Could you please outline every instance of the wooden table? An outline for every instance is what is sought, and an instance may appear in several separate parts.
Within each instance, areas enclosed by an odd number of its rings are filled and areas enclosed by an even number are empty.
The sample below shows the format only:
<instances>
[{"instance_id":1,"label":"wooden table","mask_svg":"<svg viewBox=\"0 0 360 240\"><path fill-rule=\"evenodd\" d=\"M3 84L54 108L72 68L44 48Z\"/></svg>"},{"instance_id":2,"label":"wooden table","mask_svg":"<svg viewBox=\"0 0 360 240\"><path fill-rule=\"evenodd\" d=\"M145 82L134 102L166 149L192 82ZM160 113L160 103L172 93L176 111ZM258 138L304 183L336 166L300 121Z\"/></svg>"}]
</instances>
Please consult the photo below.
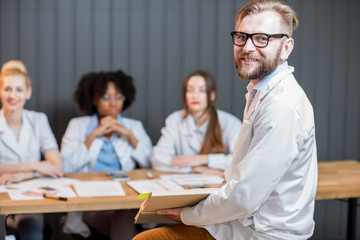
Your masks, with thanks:
<instances>
[{"instance_id":1,"label":"wooden table","mask_svg":"<svg viewBox=\"0 0 360 240\"><path fill-rule=\"evenodd\" d=\"M341 161L336 161L320 162L318 165L318 185L317 189L316 200L343 199L348 199L348 207L347 238L345 239L352 240L356 240L356 215L357 211L356 207L357 203L357 198L360 197L360 163L354 160L343 160Z\"/></svg>"},{"instance_id":2,"label":"wooden table","mask_svg":"<svg viewBox=\"0 0 360 240\"><path fill-rule=\"evenodd\" d=\"M49 213L79 211L113 210L116 209L138 209L143 200L137 198L138 194L124 182L122 182L122 186L127 196L111 197L83 197L69 198L68 201L64 201L49 199L18 201L14 201L10 199L7 193L0 193L0 240L5 240L5 226L4 215L9 214L47 213ZM82 180L112 180L103 172L92 172L90 173L77 173L67 174L66 177ZM146 174L149 170L141 169L128 172L128 174L132 180L141 179L147 179ZM151 170L156 179L160 173Z\"/></svg>"},{"instance_id":3,"label":"wooden table","mask_svg":"<svg viewBox=\"0 0 360 240\"><path fill-rule=\"evenodd\" d=\"M138 194L125 183L121 183L127 196L115 197L83 197L71 198L67 201L62 201L49 199L25 201L12 201L6 193L0 193L0 240L4 240L5 236L4 214L48 213L79 211L110 210L117 209L138 209L142 201L137 199ZM360 163L354 160L344 160L340 161L319 162L318 166L319 171L318 180L318 184L316 200L343 199L349 199L347 239L355 239L356 211L356 198L360 196ZM104 173L100 173L93 172L91 173L79 173L67 174L66 177L82 180L102 180L111 179ZM146 174L148 170L141 169L128 172L128 174L133 180L140 179L146 179ZM152 171L155 178L159 176L160 172Z\"/></svg>"}]
</instances>

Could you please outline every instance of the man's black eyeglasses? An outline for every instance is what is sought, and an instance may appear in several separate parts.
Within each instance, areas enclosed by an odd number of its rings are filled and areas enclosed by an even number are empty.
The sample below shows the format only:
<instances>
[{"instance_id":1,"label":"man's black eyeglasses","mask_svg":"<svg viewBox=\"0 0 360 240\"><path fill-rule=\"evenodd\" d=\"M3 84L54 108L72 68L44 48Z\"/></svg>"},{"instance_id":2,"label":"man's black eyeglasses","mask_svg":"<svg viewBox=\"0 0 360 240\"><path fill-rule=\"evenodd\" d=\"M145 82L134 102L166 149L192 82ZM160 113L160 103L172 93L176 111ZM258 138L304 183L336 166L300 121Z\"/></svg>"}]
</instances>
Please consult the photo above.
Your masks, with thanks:
<instances>
[{"instance_id":1,"label":"man's black eyeglasses","mask_svg":"<svg viewBox=\"0 0 360 240\"><path fill-rule=\"evenodd\" d=\"M284 37L290 38L287 34L274 34L256 33L250 34L242 32L238 32L234 31L232 32L231 33L232 39L234 44L238 46L244 46L249 38L250 38L252 42L255 46L259 48L263 48L267 46L270 38L276 38L280 39Z\"/></svg>"}]
</instances>

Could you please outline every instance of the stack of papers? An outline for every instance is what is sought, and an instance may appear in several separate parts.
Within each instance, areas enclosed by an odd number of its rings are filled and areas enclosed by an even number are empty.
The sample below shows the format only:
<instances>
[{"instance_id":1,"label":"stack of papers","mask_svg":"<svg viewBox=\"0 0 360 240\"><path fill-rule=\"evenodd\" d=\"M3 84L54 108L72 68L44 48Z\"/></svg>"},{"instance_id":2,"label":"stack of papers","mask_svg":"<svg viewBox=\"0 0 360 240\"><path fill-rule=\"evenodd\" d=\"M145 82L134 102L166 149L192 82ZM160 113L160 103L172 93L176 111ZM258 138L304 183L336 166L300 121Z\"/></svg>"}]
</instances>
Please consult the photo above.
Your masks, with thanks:
<instances>
[{"instance_id":1,"label":"stack of papers","mask_svg":"<svg viewBox=\"0 0 360 240\"><path fill-rule=\"evenodd\" d=\"M138 180L128 181L127 184L137 192L140 194L152 192L158 192L167 191L180 190L184 189L184 188L169 179L154 179L152 180Z\"/></svg>"},{"instance_id":2,"label":"stack of papers","mask_svg":"<svg viewBox=\"0 0 360 240\"><path fill-rule=\"evenodd\" d=\"M76 197L76 195L69 185L79 181L74 179L64 178L38 178L19 183L15 183L5 186L1 186L0 190L8 193L10 199L15 200L32 200L43 199L43 194L49 194L63 197L67 198L72 197Z\"/></svg>"},{"instance_id":3,"label":"stack of papers","mask_svg":"<svg viewBox=\"0 0 360 240\"><path fill-rule=\"evenodd\" d=\"M47 194L55 196L67 198L76 197L93 197L116 196L124 196L126 195L122 187L120 182L116 181L83 181L67 178L38 178L18 183L10 184L6 186L0 186L0 192L7 192L11 200L33 200L44 199L43 195ZM76 192L76 194L70 186L72 184Z\"/></svg>"},{"instance_id":4,"label":"stack of papers","mask_svg":"<svg viewBox=\"0 0 360 240\"><path fill-rule=\"evenodd\" d=\"M169 179L173 181L179 185L200 186L204 186L207 184L220 184L225 180L221 177L212 175L200 174L172 174L168 175L161 175L160 178L166 180L164 179Z\"/></svg>"},{"instance_id":5,"label":"stack of papers","mask_svg":"<svg viewBox=\"0 0 360 240\"><path fill-rule=\"evenodd\" d=\"M79 197L96 197L115 196L125 196L125 193L122 187L120 182L116 181L80 181L82 182L78 182L73 185Z\"/></svg>"}]
</instances>

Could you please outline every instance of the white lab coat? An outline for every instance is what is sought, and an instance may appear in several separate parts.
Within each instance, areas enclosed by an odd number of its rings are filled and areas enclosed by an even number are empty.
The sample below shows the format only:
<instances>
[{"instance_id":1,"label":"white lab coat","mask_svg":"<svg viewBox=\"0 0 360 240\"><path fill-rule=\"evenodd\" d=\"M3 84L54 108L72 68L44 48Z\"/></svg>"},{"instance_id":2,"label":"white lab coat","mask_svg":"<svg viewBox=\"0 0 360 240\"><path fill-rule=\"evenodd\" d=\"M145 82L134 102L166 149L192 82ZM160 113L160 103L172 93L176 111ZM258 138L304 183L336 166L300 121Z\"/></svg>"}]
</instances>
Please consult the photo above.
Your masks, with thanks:
<instances>
[{"instance_id":1,"label":"white lab coat","mask_svg":"<svg viewBox=\"0 0 360 240\"><path fill-rule=\"evenodd\" d=\"M0 164L10 164L32 162L41 161L41 154L53 149L57 149L58 147L56 140L50 127L46 114L27 110L22 110L22 125L20 129L19 139L17 141L16 137L7 124L3 111L1 108L0 113Z\"/></svg>"},{"instance_id":2,"label":"white lab coat","mask_svg":"<svg viewBox=\"0 0 360 240\"><path fill-rule=\"evenodd\" d=\"M94 139L89 149L84 144L86 137L86 131L91 121L93 121L93 116L85 116L81 117L75 118L70 121L62 140L61 149L61 153L63 160L64 172L84 172L93 171L99 153L102 147L103 140L99 138ZM146 168L150 167L149 157L150 157L152 150L152 143L143 126L141 121L123 117L122 119L126 127L131 130L138 141L136 149L133 148L129 143L127 137L123 136L117 137L114 142L114 148L122 167L122 170L129 171L134 169L137 162L141 168ZM82 212L68 212L66 220L63 228L63 232L68 233L76 233L86 237L90 236L90 231L88 227L83 221L83 216Z\"/></svg>"},{"instance_id":3,"label":"white lab coat","mask_svg":"<svg viewBox=\"0 0 360 240\"><path fill-rule=\"evenodd\" d=\"M228 240L272 239L283 240L290 240L307 239L312 235L314 227L313 215L317 181L317 161L313 109L305 94L292 75L293 68L288 67L275 76L257 92L249 110L245 112L243 123L237 143L233 160L225 172L225 178L227 182L217 193L209 196L206 200L195 206L183 209L181 213L181 218L185 224L205 227L215 239Z\"/></svg>"},{"instance_id":4,"label":"white lab coat","mask_svg":"<svg viewBox=\"0 0 360 240\"><path fill-rule=\"evenodd\" d=\"M88 126L93 117L91 116L85 116L81 117L75 118L70 121L62 140L61 149L61 155L63 159L64 171L67 172L84 172L93 171L99 153L103 144L103 140L98 138L94 139L89 149L88 149L84 143L86 138L85 134ZM133 148L129 143L127 137L123 136L117 137L114 142L115 151L121 164L123 170L127 171L132 170L136 167L137 162L141 168L146 168L150 167L149 158L152 151L152 143L143 126L141 121L122 117L123 120L127 128L131 130L138 141L136 149Z\"/></svg>"},{"instance_id":5,"label":"white lab coat","mask_svg":"<svg viewBox=\"0 0 360 240\"><path fill-rule=\"evenodd\" d=\"M184 119L184 110L180 110L169 115L165 121L165 127L161 130L162 134L157 144L154 148L150 160L154 169L160 171L182 172L186 173L191 171L191 167L180 168L176 166L172 165L171 161L174 156L181 155L195 155L199 153L207 130L207 122L201 126L197 127L193 118L190 114ZM225 154L208 154L208 167L216 169L224 170L232 160L235 143L241 128L241 122L238 118L231 114L217 109L218 118L222 133L222 137L227 153Z\"/></svg>"}]
</instances>

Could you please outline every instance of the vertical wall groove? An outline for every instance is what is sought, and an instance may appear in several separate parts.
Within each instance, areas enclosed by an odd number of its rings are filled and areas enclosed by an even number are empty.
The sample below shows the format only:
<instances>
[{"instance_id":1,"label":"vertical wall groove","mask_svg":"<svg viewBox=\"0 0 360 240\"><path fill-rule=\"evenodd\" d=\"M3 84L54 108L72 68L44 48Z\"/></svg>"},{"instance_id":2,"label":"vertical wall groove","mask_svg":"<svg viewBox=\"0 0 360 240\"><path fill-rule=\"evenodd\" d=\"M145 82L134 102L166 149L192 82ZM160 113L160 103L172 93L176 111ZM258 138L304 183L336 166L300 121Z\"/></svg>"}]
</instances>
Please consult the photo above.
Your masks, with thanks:
<instances>
[{"instance_id":1,"label":"vertical wall groove","mask_svg":"<svg viewBox=\"0 0 360 240\"><path fill-rule=\"evenodd\" d=\"M149 45L149 41L146 41L146 47L144 59L146 62L144 63L146 67L145 85L145 89L149 89L149 84L150 78L149 80L150 72L149 62L153 60L149 58L150 54L149 52L151 46ZM147 106L145 112L145 127L150 128L150 124L149 109L152 106L149 106L149 97L148 92L147 90L145 94L146 104ZM145 39L150 39L150 21L149 11L144 12L146 21L144 24L146 26L145 35ZM149 9L150 1L145 0L145 9ZM139 33L141 37L141 35L143 33Z\"/></svg>"},{"instance_id":2,"label":"vertical wall groove","mask_svg":"<svg viewBox=\"0 0 360 240\"><path fill-rule=\"evenodd\" d=\"M181 22L180 20L181 26L181 35L180 35L182 40L181 42L180 49L184 49L184 40L185 36L184 31L185 33L184 18L184 12L185 4L183 4L183 6L181 8L181 12L180 17L181 15ZM184 61L185 57L184 55L184 51L181 51L180 56L180 65L181 73L183 73L184 75L185 70L185 66Z\"/></svg>"},{"instance_id":3,"label":"vertical wall groove","mask_svg":"<svg viewBox=\"0 0 360 240\"><path fill-rule=\"evenodd\" d=\"M200 7L201 5L201 0L200 0L196 2L197 14L197 26L198 32L200 32L200 28L202 21L201 22L202 18L203 12ZM196 60L198 66L202 66L201 59L201 57L200 57L202 53L201 50L201 42L202 36L198 36L195 41L197 41L197 44L198 54L196 54L197 60L197 62ZM189 73L185 73L186 75Z\"/></svg>"},{"instance_id":4,"label":"vertical wall groove","mask_svg":"<svg viewBox=\"0 0 360 240\"><path fill-rule=\"evenodd\" d=\"M40 66L41 65L40 62L40 27L40 9L39 0L36 0L37 7L35 11L36 11L36 37L36 42L35 40L36 46L36 57L35 55L36 61L36 65L35 70L36 68L37 77L36 75L37 82L39 82L41 78L40 71L41 71ZM39 108L39 102L41 102L42 101L41 96L37 98L36 107L37 108ZM42 86L43 85L39 84L38 83L37 87L40 94L42 91Z\"/></svg>"},{"instance_id":5,"label":"vertical wall groove","mask_svg":"<svg viewBox=\"0 0 360 240\"><path fill-rule=\"evenodd\" d=\"M114 1L112 0L110 0L109 7L109 14L108 18L109 24L108 28L109 36L109 42L108 46L109 56L109 65L112 69L114 68L114 64L113 59L114 61L114 55L112 50L113 48L113 39L114 35L113 32L114 26L113 17L115 9L114 8Z\"/></svg>"},{"instance_id":6,"label":"vertical wall groove","mask_svg":"<svg viewBox=\"0 0 360 240\"><path fill-rule=\"evenodd\" d=\"M95 63L96 53L95 48L96 28L95 30L96 26L95 21L96 16L95 7L95 1L97 0L92 0L91 5L91 13L90 18L91 26L92 26L90 30L90 36L89 40L91 41L91 69L95 69L96 65Z\"/></svg>"},{"instance_id":7,"label":"vertical wall groove","mask_svg":"<svg viewBox=\"0 0 360 240\"><path fill-rule=\"evenodd\" d=\"M76 24L78 8L78 3L77 1L73 1L72 3L73 7L72 15L73 21L73 29L72 27L73 33L72 31L73 37L73 44L72 48L73 62L73 78L72 82L74 87L77 85L77 81L78 71L77 73L78 65L78 55L76 49L78 40L77 35L77 24Z\"/></svg>"},{"instance_id":8,"label":"vertical wall groove","mask_svg":"<svg viewBox=\"0 0 360 240\"><path fill-rule=\"evenodd\" d=\"M348 88L350 84L350 77L348 71L349 67L347 67L347 69L345 72L344 80L345 88L345 97L349 96L349 90ZM345 132L344 140L342 143L342 148L343 150L341 155L346 156L347 137L346 135L347 131L343 131ZM349 56L350 46L350 40L348 37L343 37L346 38L342 41L346 42L344 49L345 47L345 51ZM350 34L349 35L350 18L348 17L346 19L346 24L345 28L346 34L345 36L349 36ZM344 113L344 119L342 128L346 130L347 128L348 119L348 115ZM350 16L349 5L348 1L347 3L346 1L346 16ZM352 110L349 108L349 104L344 104L345 112L346 113ZM344 60L346 61L345 66L350 66L349 65L349 59L347 58Z\"/></svg>"},{"instance_id":9,"label":"vertical wall groove","mask_svg":"<svg viewBox=\"0 0 360 240\"><path fill-rule=\"evenodd\" d=\"M219 52L219 38L217 37L217 33L221 32L219 30L219 1L215 1L215 6L213 14L215 19L214 21L215 23L214 29L215 28L213 39L214 37L215 45L214 51L217 55ZM219 58L214 59L216 60L213 59L215 68L216 69L212 70L214 75L217 76L218 76L218 72L219 64L218 65Z\"/></svg>"},{"instance_id":10,"label":"vertical wall groove","mask_svg":"<svg viewBox=\"0 0 360 240\"><path fill-rule=\"evenodd\" d=\"M198 57L197 61L197 65L202 66L205 64L202 62L202 58L198 56L202 56L204 53L202 50L201 43L204 39L206 37L202 35L200 30L200 26L203 26L204 11L203 8L199 7L203 5L203 0L199 0L198 2L197 0L197 16L198 28L198 32L200 32L200 34L198 38L196 39L197 41L197 45L198 53L196 56ZM186 74L188 74L187 72Z\"/></svg>"},{"instance_id":11,"label":"vertical wall groove","mask_svg":"<svg viewBox=\"0 0 360 240\"><path fill-rule=\"evenodd\" d=\"M132 72L132 67L130 63L132 62L132 53L131 55L132 44L130 31L132 24L131 26L132 20L131 22L132 17L132 13L133 9L132 4L132 0L129 0L127 1L128 5L128 32L127 36L128 40L128 50L127 54L128 58L128 63L127 70L128 68L129 72Z\"/></svg>"},{"instance_id":12,"label":"vertical wall groove","mask_svg":"<svg viewBox=\"0 0 360 240\"><path fill-rule=\"evenodd\" d=\"M22 38L21 29L21 21L22 17L21 12L21 4L20 0L18 0L16 1L17 9L17 42L17 48L16 59L20 59L22 58L21 49L21 44L20 39Z\"/></svg>"},{"instance_id":13,"label":"vertical wall groove","mask_svg":"<svg viewBox=\"0 0 360 240\"><path fill-rule=\"evenodd\" d=\"M323 140L326 141L326 159L330 159L330 150L329 152L330 146L330 141L332 136L331 135L326 139ZM330 91L329 94L329 100L328 98L329 103L328 107L327 112L330 113L330 109L332 108L332 103L331 99L333 98L331 90ZM331 134L331 126L332 120L329 114L329 120L327 132ZM332 88L332 86L333 80L332 73L329 80L330 85L330 90ZM330 40L330 44L332 50L334 46L334 44L333 40L331 37ZM332 11L332 15L334 15L334 10L335 12L333 5L331 11ZM333 69L335 67L332 65L333 63L333 61L331 62L331 68L329 69ZM334 57L333 52L331 52L331 60ZM333 23L330 23L330 25L333 25Z\"/></svg>"},{"instance_id":14,"label":"vertical wall groove","mask_svg":"<svg viewBox=\"0 0 360 240\"><path fill-rule=\"evenodd\" d=\"M55 57L54 61L55 77L54 75L56 89L60 88L59 87L59 84L61 84L59 77L59 39L58 41L59 37L59 25L59 1L61 0L54 0L55 2L55 6L54 13L55 11L54 18L54 25L55 32L54 30L55 38ZM55 116L55 126L58 126L59 124L58 117L57 117L60 113L56 111ZM59 99L58 93L56 90L56 95L55 104L57 108L59 106L58 97Z\"/></svg>"},{"instance_id":15,"label":"vertical wall groove","mask_svg":"<svg viewBox=\"0 0 360 240\"><path fill-rule=\"evenodd\" d=\"M164 91L168 88L166 76L167 78L168 74L168 51L167 53L168 47L168 23L167 25L168 19L168 13L167 15L168 7L168 1L166 0L164 0L164 6L163 10L164 12L162 13L164 17L163 25L164 33L163 37L164 39L164 51L163 62L164 68L162 71L162 72ZM166 112L166 101L163 101L162 108L162 115L164 116ZM165 91L164 94L165 95L166 95Z\"/></svg>"}]
</instances>

